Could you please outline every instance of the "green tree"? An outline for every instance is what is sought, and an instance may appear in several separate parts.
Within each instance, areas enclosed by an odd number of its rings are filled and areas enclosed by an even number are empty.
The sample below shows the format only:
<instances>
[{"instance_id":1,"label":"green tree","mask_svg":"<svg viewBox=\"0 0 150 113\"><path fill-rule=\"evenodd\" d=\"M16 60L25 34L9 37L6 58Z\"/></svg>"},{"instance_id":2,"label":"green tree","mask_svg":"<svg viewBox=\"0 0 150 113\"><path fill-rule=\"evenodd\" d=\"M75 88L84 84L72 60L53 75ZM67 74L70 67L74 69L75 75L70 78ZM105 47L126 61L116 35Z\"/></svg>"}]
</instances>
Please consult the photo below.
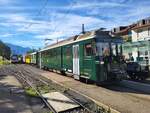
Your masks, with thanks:
<instances>
[{"instance_id":1,"label":"green tree","mask_svg":"<svg viewBox=\"0 0 150 113\"><path fill-rule=\"evenodd\" d=\"M5 44L1 41L0 42L0 56L1 56L7 59L10 59L11 51L11 49Z\"/></svg>"}]
</instances>

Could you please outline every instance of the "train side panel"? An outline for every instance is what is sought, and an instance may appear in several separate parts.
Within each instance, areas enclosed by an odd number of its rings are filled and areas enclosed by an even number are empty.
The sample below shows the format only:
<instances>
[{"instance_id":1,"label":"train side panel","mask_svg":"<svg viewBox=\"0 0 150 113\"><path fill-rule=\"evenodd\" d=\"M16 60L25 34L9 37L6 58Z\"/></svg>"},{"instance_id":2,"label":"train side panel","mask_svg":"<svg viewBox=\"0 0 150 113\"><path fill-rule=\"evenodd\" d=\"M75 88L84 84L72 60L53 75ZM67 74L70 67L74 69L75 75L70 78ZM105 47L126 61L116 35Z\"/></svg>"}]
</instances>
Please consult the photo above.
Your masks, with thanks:
<instances>
[{"instance_id":1,"label":"train side panel","mask_svg":"<svg viewBox=\"0 0 150 113\"><path fill-rule=\"evenodd\" d=\"M31 62L32 64L36 64L36 53L32 54L31 55Z\"/></svg>"},{"instance_id":2,"label":"train side panel","mask_svg":"<svg viewBox=\"0 0 150 113\"><path fill-rule=\"evenodd\" d=\"M30 64L31 62L31 56L30 55L26 55L25 58L25 63Z\"/></svg>"},{"instance_id":3,"label":"train side panel","mask_svg":"<svg viewBox=\"0 0 150 113\"><path fill-rule=\"evenodd\" d=\"M93 45L94 47L93 40L91 39L88 40L79 42L67 45L60 47L55 48L44 51L41 52L41 58L42 68L56 69L57 70L71 72L73 73L73 45L79 45L79 62L80 74L79 76L83 78L89 79L95 81L102 81L104 77L103 78L104 73L99 73L105 70L100 70L103 68L99 66L99 62L98 64L96 64L95 57L93 51Z\"/></svg>"},{"instance_id":4,"label":"train side panel","mask_svg":"<svg viewBox=\"0 0 150 113\"><path fill-rule=\"evenodd\" d=\"M93 47L92 42L92 40L91 39L89 40L83 41L79 43L79 48L80 64L80 77L81 77L95 81L97 80L95 66L95 60L93 55L93 51L92 47L93 49L92 45Z\"/></svg>"},{"instance_id":5,"label":"train side panel","mask_svg":"<svg viewBox=\"0 0 150 113\"><path fill-rule=\"evenodd\" d=\"M55 48L54 52L55 52L54 60L51 62L54 62L54 69L59 70L61 70L61 59L62 61L61 57L62 59L61 54L61 47L57 47L59 48Z\"/></svg>"},{"instance_id":6,"label":"train side panel","mask_svg":"<svg viewBox=\"0 0 150 113\"><path fill-rule=\"evenodd\" d=\"M72 45L71 44L69 45L63 46L62 49L62 69L65 71L72 72L73 70L73 60L72 49Z\"/></svg>"},{"instance_id":7,"label":"train side panel","mask_svg":"<svg viewBox=\"0 0 150 113\"><path fill-rule=\"evenodd\" d=\"M59 47L57 48L51 49L44 51L41 52L41 57L42 61L41 59L42 63L41 61L42 65L42 68L48 68L52 69L61 70L61 47Z\"/></svg>"}]
</instances>

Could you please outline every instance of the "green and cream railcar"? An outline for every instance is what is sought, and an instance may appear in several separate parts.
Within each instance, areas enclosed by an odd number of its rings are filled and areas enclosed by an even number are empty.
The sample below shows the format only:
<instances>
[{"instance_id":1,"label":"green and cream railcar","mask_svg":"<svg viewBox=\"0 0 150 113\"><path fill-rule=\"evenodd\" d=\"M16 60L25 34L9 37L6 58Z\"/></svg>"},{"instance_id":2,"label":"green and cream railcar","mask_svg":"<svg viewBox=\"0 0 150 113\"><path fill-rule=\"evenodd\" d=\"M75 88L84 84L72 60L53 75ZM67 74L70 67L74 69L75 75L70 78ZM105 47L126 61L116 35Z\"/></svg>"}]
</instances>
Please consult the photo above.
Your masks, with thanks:
<instances>
[{"instance_id":1,"label":"green and cream railcar","mask_svg":"<svg viewBox=\"0 0 150 113\"><path fill-rule=\"evenodd\" d=\"M102 31L98 30L96 31L88 32L85 34L73 37L67 40L51 45L50 46L39 51L39 63L38 63L41 68L45 68L59 70L62 72L69 72L73 74L75 79L85 78L85 79L94 81L98 83L110 80L116 80L124 78L126 75L126 73L123 67L122 56L122 48L121 43L122 45L122 40L121 38L113 37L106 31Z\"/></svg>"},{"instance_id":2,"label":"green and cream railcar","mask_svg":"<svg viewBox=\"0 0 150 113\"><path fill-rule=\"evenodd\" d=\"M31 58L31 64L36 64L36 60L37 52L34 52L30 54Z\"/></svg>"}]
</instances>

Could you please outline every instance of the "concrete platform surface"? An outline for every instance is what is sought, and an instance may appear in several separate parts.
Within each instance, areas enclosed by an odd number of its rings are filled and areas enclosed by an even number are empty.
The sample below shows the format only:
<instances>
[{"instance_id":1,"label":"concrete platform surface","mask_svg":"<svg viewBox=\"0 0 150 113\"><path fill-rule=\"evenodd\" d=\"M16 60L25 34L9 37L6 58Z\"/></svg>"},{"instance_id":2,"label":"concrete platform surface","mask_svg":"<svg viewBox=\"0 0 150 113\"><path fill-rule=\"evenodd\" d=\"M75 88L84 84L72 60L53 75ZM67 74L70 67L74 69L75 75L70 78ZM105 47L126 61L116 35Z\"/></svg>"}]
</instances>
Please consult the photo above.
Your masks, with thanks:
<instances>
[{"instance_id":1,"label":"concrete platform surface","mask_svg":"<svg viewBox=\"0 0 150 113\"><path fill-rule=\"evenodd\" d=\"M22 95L22 90L20 89L22 89L21 85L15 77L10 75L0 75L0 113L32 113L32 111L27 101L27 97L26 99L25 95Z\"/></svg>"},{"instance_id":2,"label":"concrete platform surface","mask_svg":"<svg viewBox=\"0 0 150 113\"><path fill-rule=\"evenodd\" d=\"M52 107L58 112L60 112L75 108L79 107L79 105L61 93L59 92L52 92L50 93L43 94L43 97L47 98L47 100Z\"/></svg>"}]
</instances>

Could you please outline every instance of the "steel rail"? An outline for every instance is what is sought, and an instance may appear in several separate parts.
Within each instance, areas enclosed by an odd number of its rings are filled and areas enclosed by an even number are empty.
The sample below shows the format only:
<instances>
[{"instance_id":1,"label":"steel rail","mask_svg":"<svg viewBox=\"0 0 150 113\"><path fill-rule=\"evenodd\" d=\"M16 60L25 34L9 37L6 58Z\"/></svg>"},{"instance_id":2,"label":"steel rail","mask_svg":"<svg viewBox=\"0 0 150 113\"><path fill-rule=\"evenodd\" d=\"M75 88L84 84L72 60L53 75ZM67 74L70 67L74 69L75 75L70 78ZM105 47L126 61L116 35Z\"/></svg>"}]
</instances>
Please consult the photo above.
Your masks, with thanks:
<instances>
[{"instance_id":1,"label":"steel rail","mask_svg":"<svg viewBox=\"0 0 150 113\"><path fill-rule=\"evenodd\" d=\"M11 67L11 71L20 78L24 80L23 81L27 83L34 91L35 89L35 91L40 97L50 110L54 113L58 113L45 99L39 91L34 87L32 83L29 79L29 78L33 80L34 79L39 81L49 86L49 83L41 78L41 76L39 79L39 76L36 76L32 75L36 73L31 72L32 70L28 68L29 70L26 69L22 66L21 65L18 69L17 65L13 64L15 65L13 65L15 69L12 69ZM75 102L80 105L80 107L89 112L90 113L95 113L92 111L80 102L79 102L70 96L68 97ZM68 110L66 111L71 111L72 109ZM21 71L16 71L19 69Z\"/></svg>"},{"instance_id":2,"label":"steel rail","mask_svg":"<svg viewBox=\"0 0 150 113\"><path fill-rule=\"evenodd\" d=\"M76 102L78 104L83 108L89 112L90 113L94 113L94 112L90 110L90 109L86 107L81 103L74 99L70 96L69 97L69 98ZM35 78L40 81L46 84L47 85L48 85L50 84L40 78L36 76L35 75L34 78ZM33 70L27 71L29 70L26 70L23 68L25 72L27 72L29 74L29 76L33 77L33 76L30 75L31 73L32 72L29 72Z\"/></svg>"},{"instance_id":3,"label":"steel rail","mask_svg":"<svg viewBox=\"0 0 150 113\"><path fill-rule=\"evenodd\" d=\"M96 113L92 111L90 109L86 107L82 104L76 100L74 99L70 96L68 97L71 99L82 107L90 113Z\"/></svg>"},{"instance_id":4,"label":"steel rail","mask_svg":"<svg viewBox=\"0 0 150 113\"><path fill-rule=\"evenodd\" d=\"M68 97L78 104L83 108L89 112L90 113L94 113L94 112L90 110L90 109L86 107L81 103L78 101L74 99L70 96ZM49 85L47 82L36 76L33 76L37 79L38 79L42 82L47 83L45 84ZM26 72L30 73L32 73L28 71L24 69ZM27 68L31 71L33 71L29 68Z\"/></svg>"},{"instance_id":5,"label":"steel rail","mask_svg":"<svg viewBox=\"0 0 150 113\"><path fill-rule=\"evenodd\" d=\"M89 109L76 100L74 99L70 96L68 97L78 104L83 108L89 112L91 113L95 113L93 112ZM36 79L38 79L42 82L47 83L45 84L50 85L48 83L40 78L36 77ZM30 73L29 70L28 72ZM26 71L27 71L27 70L26 69Z\"/></svg>"},{"instance_id":6,"label":"steel rail","mask_svg":"<svg viewBox=\"0 0 150 113\"><path fill-rule=\"evenodd\" d=\"M15 74L20 78L23 79L33 90L37 93L46 105L53 113L58 113L45 99L42 95L33 85L24 75L20 70L19 73ZM20 77L20 75L21 75L21 76Z\"/></svg>"}]
</instances>

